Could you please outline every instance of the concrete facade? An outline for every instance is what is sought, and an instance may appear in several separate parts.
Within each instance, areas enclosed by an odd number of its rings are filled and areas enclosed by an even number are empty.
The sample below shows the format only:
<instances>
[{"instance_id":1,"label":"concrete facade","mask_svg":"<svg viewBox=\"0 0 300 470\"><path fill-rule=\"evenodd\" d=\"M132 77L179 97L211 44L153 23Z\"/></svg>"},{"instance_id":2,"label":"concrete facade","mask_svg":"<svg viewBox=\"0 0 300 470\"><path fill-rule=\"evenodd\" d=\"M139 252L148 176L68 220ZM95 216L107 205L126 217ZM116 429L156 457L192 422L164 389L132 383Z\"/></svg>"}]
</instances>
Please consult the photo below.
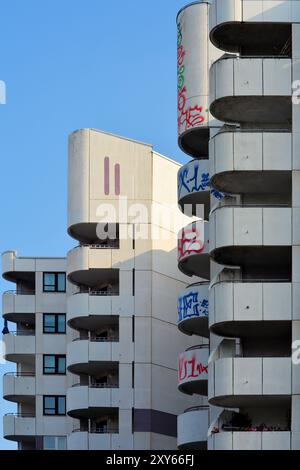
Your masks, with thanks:
<instances>
[{"instance_id":1,"label":"concrete facade","mask_svg":"<svg viewBox=\"0 0 300 470\"><path fill-rule=\"evenodd\" d=\"M91 129L84 129L71 134L69 142L69 185L68 232L77 242L77 246L67 253L66 259L20 258L13 252L5 252L2 257L2 276L16 284L16 291L3 294L3 316L9 323L9 331L4 336L7 360L16 363L16 373L4 376L4 397L18 404L17 414L4 416L4 436L17 442L20 449L64 448L69 450L132 449L177 449L177 417L185 408L194 406L196 401L194 397L181 394L177 389L177 357L180 352L192 346L192 340L178 331L176 323L176 301L178 293L186 288L188 278L177 270L177 232L190 218L183 219L177 207L176 181L179 165L153 151L151 146ZM65 314L66 330L58 331L63 319L44 315ZM56 290L63 280L56 276L60 273L65 275L66 287L61 293ZM55 355L54 362L44 356ZM18 333L11 332L13 322Z\"/></svg>"},{"instance_id":2,"label":"concrete facade","mask_svg":"<svg viewBox=\"0 0 300 470\"><path fill-rule=\"evenodd\" d=\"M183 333L207 337L210 341L210 354L207 375L209 425L205 436L203 425L207 420L199 421L198 433L192 433L185 416L180 417L178 445L188 448L219 450L299 450L299 366L292 361L293 343L298 340L299 323L298 252L300 227L298 213L299 150L297 144L300 113L295 93L299 77L300 1L211 0L195 2L181 11L177 19L178 35L178 108L180 120L182 89L193 82L204 85L209 96L207 106L203 96L187 110L187 116L198 116L189 121L188 135L194 146L192 153L186 145L186 135L179 126L179 146L195 158L178 172L178 205L192 204L196 216L196 204L204 204L203 221L194 223L199 229L191 236L190 252L186 256L193 258L197 255L197 263L179 263L179 270L195 276L196 288L192 285L186 289L187 297L179 296L178 327ZM218 47L219 55L211 63L199 53L205 42L208 51ZM196 385L192 376L190 392L203 394L200 379ZM205 224L209 225L209 245L207 251L203 242ZM210 258L210 277L202 275L207 271L207 252ZM205 138L208 146L207 153L200 153ZM210 285L204 285L197 277L210 279ZM202 298L206 306L204 321ZM182 71L187 75L182 84ZM193 68L188 64L193 57Z\"/></svg>"}]
</instances>

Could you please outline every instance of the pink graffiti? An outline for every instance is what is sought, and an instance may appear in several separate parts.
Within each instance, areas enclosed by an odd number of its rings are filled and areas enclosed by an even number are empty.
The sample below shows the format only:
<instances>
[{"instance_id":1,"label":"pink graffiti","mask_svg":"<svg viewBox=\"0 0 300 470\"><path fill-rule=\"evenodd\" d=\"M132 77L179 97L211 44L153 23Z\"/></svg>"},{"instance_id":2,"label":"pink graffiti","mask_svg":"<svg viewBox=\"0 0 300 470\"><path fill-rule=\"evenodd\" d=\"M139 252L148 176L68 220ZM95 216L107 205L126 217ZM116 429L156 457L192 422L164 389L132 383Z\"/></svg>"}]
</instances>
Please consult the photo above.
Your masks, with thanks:
<instances>
[{"instance_id":1,"label":"pink graffiti","mask_svg":"<svg viewBox=\"0 0 300 470\"><path fill-rule=\"evenodd\" d=\"M201 253L204 249L205 244L200 238L200 234L196 228L190 229L183 229L181 233L181 237L178 241L178 259L180 260L188 254L197 254Z\"/></svg>"},{"instance_id":2,"label":"pink graffiti","mask_svg":"<svg viewBox=\"0 0 300 470\"><path fill-rule=\"evenodd\" d=\"M186 53L184 47L182 43L182 34L181 25L178 25L178 37L177 60L178 90L178 131L179 135L182 131L182 126L184 131L200 125L205 121L205 117L202 115L203 111L203 107L197 104L193 106L186 107L187 99L187 89L185 85L185 68L184 61Z\"/></svg>"},{"instance_id":3,"label":"pink graffiti","mask_svg":"<svg viewBox=\"0 0 300 470\"><path fill-rule=\"evenodd\" d=\"M197 126L203 123L205 120L204 116L202 115L203 107L197 105L186 108L186 100L187 102L186 93L187 91L185 85L178 93L178 131L180 132L182 126L184 126L186 130L193 127Z\"/></svg>"},{"instance_id":4,"label":"pink graffiti","mask_svg":"<svg viewBox=\"0 0 300 470\"><path fill-rule=\"evenodd\" d=\"M178 371L178 381L179 383L190 378L197 378L204 374L208 374L208 365L204 365L203 363L197 361L196 353L194 354L191 359L187 359L184 355L179 356Z\"/></svg>"}]
</instances>

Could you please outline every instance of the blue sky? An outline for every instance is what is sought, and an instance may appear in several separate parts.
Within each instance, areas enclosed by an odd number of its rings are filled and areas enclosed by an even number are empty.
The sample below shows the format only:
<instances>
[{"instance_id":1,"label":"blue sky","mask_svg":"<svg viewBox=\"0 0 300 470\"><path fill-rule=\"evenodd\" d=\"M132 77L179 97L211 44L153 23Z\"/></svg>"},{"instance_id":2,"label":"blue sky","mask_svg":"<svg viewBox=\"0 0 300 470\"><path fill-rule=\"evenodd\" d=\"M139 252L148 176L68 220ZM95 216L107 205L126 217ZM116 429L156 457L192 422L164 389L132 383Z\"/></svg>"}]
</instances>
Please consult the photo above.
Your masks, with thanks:
<instances>
[{"instance_id":1,"label":"blue sky","mask_svg":"<svg viewBox=\"0 0 300 470\"><path fill-rule=\"evenodd\" d=\"M181 0L89 0L1 0L0 43L0 79L7 83L7 105L0 105L0 142L1 176L0 188L1 214L0 251L15 249L20 256L63 256L74 243L66 234L67 135L74 130L83 127L97 128L153 144L156 151L182 162L190 160L177 148L176 109L176 30L175 19L178 10L188 2ZM2 380L0 380L0 415L16 409L2 400ZM16 448L14 444L0 438L0 449ZM0 280L1 292L14 286ZM13 365L0 366L2 373L13 370ZM0 416L0 436L2 436L2 420Z\"/></svg>"}]
</instances>

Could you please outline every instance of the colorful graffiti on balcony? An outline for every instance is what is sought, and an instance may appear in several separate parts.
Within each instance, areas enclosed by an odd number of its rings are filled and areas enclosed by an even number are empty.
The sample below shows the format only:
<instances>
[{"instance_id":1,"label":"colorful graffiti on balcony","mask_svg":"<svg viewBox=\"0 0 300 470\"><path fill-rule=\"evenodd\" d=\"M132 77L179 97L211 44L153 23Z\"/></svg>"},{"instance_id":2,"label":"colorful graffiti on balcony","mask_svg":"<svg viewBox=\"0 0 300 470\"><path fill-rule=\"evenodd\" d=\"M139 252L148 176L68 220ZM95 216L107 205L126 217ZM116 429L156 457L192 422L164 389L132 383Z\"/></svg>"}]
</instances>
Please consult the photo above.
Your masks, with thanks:
<instances>
[{"instance_id":1,"label":"colorful graffiti on balcony","mask_svg":"<svg viewBox=\"0 0 300 470\"><path fill-rule=\"evenodd\" d=\"M187 255L196 254L200 254L204 249L205 245L203 240L201 240L200 231L194 226L191 228L186 228L181 231L181 238L178 239L178 259L179 261Z\"/></svg>"},{"instance_id":2,"label":"colorful graffiti on balcony","mask_svg":"<svg viewBox=\"0 0 300 470\"><path fill-rule=\"evenodd\" d=\"M184 166L179 170L178 175L178 199L180 199L187 194L191 194L196 192L210 190L212 195L217 199L220 200L225 196L214 188L211 188L209 172L200 172L199 161L193 161L188 164Z\"/></svg>"},{"instance_id":3,"label":"colorful graffiti on balcony","mask_svg":"<svg viewBox=\"0 0 300 470\"><path fill-rule=\"evenodd\" d=\"M189 318L200 317L208 317L208 309L209 303L207 299L199 299L199 293L197 292L191 291L184 295L178 298L178 322L182 321Z\"/></svg>"},{"instance_id":4,"label":"colorful graffiti on balcony","mask_svg":"<svg viewBox=\"0 0 300 470\"><path fill-rule=\"evenodd\" d=\"M201 125L205 120L203 107L196 104L192 106L187 107L187 89L185 81L185 65L184 61L186 54L183 43L182 25L179 23L177 26L177 67L178 89L178 134L180 134L186 130Z\"/></svg>"},{"instance_id":5,"label":"colorful graffiti on balcony","mask_svg":"<svg viewBox=\"0 0 300 470\"><path fill-rule=\"evenodd\" d=\"M186 380L191 379L195 379L201 377L202 375L207 376L208 374L208 365L204 363L198 358L195 352L190 356L190 354L184 353L179 356L178 367L178 382L180 383Z\"/></svg>"},{"instance_id":6,"label":"colorful graffiti on balcony","mask_svg":"<svg viewBox=\"0 0 300 470\"><path fill-rule=\"evenodd\" d=\"M189 194L195 192L208 190L210 187L210 182L209 173L204 172L202 173L199 172L199 163L195 162L194 166L185 166L179 171L178 176L178 194L179 200L185 193Z\"/></svg>"}]
</instances>

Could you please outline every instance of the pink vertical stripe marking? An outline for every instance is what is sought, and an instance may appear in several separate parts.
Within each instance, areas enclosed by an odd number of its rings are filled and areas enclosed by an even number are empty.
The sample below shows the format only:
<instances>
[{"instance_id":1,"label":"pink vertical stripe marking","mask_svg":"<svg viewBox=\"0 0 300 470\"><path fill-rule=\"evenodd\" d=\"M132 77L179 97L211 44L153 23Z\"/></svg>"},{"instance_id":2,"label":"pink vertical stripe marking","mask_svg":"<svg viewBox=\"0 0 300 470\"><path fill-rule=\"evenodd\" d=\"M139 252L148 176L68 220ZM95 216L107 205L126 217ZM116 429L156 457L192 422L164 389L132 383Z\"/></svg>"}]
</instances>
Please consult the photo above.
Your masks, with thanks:
<instances>
[{"instance_id":1,"label":"pink vertical stripe marking","mask_svg":"<svg viewBox=\"0 0 300 470\"><path fill-rule=\"evenodd\" d=\"M108 195L110 190L109 179L109 157L105 157L104 162L104 191L105 195Z\"/></svg>"},{"instance_id":2,"label":"pink vertical stripe marking","mask_svg":"<svg viewBox=\"0 0 300 470\"><path fill-rule=\"evenodd\" d=\"M115 193L118 197L120 194L120 164L116 164L115 167Z\"/></svg>"}]
</instances>

